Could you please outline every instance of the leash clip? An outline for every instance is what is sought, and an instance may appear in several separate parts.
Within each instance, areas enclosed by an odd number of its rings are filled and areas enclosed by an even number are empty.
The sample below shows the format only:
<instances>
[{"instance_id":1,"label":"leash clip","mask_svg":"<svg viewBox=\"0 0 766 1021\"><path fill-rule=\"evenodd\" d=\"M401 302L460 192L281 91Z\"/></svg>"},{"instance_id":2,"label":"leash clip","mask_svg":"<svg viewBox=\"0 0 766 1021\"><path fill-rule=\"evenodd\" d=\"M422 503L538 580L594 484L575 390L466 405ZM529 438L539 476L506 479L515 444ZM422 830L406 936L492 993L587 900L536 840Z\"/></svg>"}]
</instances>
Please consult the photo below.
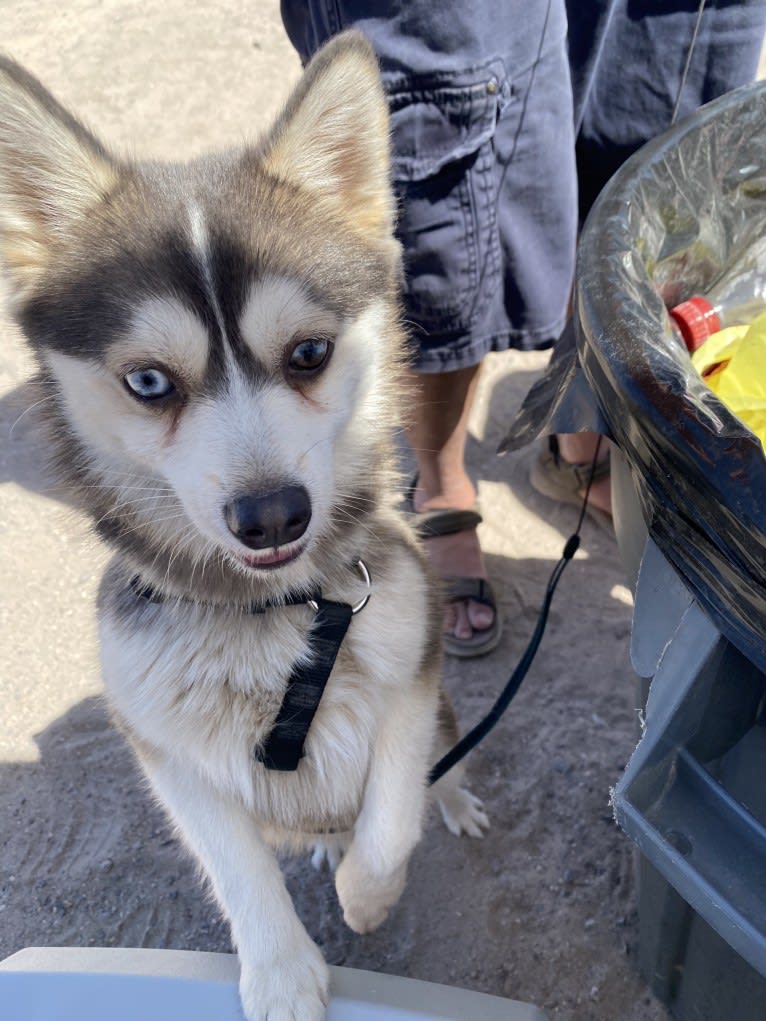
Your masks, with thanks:
<instances>
[{"instance_id":1,"label":"leash clip","mask_svg":"<svg viewBox=\"0 0 766 1021\"><path fill-rule=\"evenodd\" d=\"M371 594L371 575L366 565L362 559L358 559L355 564L367 586L368 591L351 609L352 617L363 610L369 601ZM319 612L319 603L313 599L308 599L307 603L315 612Z\"/></svg>"}]
</instances>

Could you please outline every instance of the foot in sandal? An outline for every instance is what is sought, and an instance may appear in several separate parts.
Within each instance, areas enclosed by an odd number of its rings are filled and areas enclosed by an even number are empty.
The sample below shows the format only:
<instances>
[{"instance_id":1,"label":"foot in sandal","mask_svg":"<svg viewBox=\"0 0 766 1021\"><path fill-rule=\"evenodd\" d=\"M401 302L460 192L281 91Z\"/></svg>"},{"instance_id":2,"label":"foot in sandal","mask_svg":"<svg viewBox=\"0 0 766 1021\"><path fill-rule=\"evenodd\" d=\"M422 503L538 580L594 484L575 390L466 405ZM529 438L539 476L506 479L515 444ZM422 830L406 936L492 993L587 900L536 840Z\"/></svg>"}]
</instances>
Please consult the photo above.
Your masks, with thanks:
<instances>
[{"instance_id":1,"label":"foot in sandal","mask_svg":"<svg viewBox=\"0 0 766 1021\"><path fill-rule=\"evenodd\" d=\"M444 633L445 651L454 656L465 658L484 655L496 647L501 637L501 626L494 593L488 580L476 528L482 519L474 500L465 508L443 506L443 499L436 498L428 499L414 482L407 499L418 531L426 543L426 548L434 569L444 580L446 602Z\"/></svg>"}]
</instances>

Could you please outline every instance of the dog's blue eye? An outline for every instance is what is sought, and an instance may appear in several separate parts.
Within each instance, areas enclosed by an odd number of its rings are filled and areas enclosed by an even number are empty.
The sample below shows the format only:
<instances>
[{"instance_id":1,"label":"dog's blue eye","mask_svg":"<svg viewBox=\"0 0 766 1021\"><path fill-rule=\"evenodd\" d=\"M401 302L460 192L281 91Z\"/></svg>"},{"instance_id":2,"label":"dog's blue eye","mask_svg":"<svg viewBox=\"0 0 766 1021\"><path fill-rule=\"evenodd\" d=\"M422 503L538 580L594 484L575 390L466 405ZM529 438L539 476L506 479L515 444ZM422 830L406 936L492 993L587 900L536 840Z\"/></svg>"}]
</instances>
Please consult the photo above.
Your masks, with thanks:
<instances>
[{"instance_id":1,"label":"dog's blue eye","mask_svg":"<svg viewBox=\"0 0 766 1021\"><path fill-rule=\"evenodd\" d=\"M328 340L321 338L312 338L301 341L293 348L289 360L289 368L294 372L310 372L319 368L327 359L331 346Z\"/></svg>"},{"instance_id":2,"label":"dog's blue eye","mask_svg":"<svg viewBox=\"0 0 766 1021\"><path fill-rule=\"evenodd\" d=\"M125 382L129 389L137 396L145 400L155 400L166 397L174 392L175 386L165 374L155 368L142 368L129 373L125 376Z\"/></svg>"}]
</instances>

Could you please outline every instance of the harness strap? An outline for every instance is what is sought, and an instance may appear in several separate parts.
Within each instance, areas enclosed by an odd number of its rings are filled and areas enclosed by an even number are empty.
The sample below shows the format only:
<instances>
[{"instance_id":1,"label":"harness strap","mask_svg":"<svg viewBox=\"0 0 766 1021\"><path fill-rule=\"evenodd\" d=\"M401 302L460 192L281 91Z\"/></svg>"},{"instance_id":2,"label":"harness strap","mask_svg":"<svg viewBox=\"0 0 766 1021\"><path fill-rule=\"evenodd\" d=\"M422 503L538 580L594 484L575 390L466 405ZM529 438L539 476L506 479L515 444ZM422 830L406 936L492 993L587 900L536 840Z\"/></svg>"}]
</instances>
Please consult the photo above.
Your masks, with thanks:
<instances>
[{"instance_id":1,"label":"harness strap","mask_svg":"<svg viewBox=\"0 0 766 1021\"><path fill-rule=\"evenodd\" d=\"M268 769L282 771L295 771L303 755L305 740L318 707L341 645L351 621L353 608L349 605L320 599L311 638L312 658L309 663L296 665L289 679L283 701L270 734L263 745L255 747L254 758Z\"/></svg>"},{"instance_id":2,"label":"harness strap","mask_svg":"<svg viewBox=\"0 0 766 1021\"><path fill-rule=\"evenodd\" d=\"M370 598L371 578L367 566L360 558L355 564L367 586L368 592L354 605L324 599L318 589L309 595L290 593L280 601L252 604L246 612L257 614L288 605L309 605L315 612L314 626L310 632L310 661L301 660L293 666L282 703L271 731L263 744L254 748L253 757L268 769L282 771L295 771L304 753L304 744L352 617L363 610ZM166 599L162 593L136 575L129 581L129 587L136 596L151 603L162 603Z\"/></svg>"}]
</instances>

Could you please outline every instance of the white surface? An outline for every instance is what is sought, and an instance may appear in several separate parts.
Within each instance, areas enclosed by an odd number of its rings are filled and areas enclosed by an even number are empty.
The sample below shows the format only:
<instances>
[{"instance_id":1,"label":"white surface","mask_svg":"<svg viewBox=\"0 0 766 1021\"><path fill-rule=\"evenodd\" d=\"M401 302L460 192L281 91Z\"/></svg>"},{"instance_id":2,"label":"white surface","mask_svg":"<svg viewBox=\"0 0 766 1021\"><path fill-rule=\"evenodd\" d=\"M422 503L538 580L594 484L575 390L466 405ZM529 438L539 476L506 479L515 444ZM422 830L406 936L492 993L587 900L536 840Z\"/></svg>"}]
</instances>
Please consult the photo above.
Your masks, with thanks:
<instances>
[{"instance_id":1,"label":"white surface","mask_svg":"<svg viewBox=\"0 0 766 1021\"><path fill-rule=\"evenodd\" d=\"M230 955L176 951L129 949L29 948L0 962L0 1021L243 1021L237 992L238 962ZM331 968L331 1000L326 1021L547 1021L542 1013L530 1005L445 986L348 969Z\"/></svg>"}]
</instances>

